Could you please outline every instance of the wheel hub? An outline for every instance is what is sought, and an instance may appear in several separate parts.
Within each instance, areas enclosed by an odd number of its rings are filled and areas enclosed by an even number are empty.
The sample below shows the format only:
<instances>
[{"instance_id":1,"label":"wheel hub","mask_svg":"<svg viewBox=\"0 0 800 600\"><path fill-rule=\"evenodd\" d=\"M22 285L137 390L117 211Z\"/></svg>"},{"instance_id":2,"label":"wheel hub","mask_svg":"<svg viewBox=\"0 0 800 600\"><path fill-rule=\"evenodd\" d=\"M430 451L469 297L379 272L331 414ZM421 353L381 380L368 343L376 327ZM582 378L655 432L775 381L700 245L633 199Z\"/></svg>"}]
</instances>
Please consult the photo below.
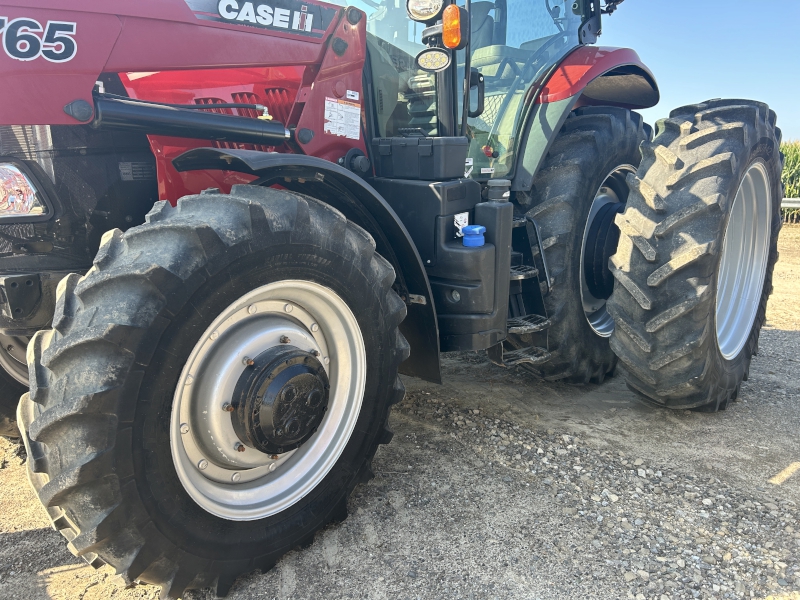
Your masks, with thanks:
<instances>
[{"instance_id":1,"label":"wheel hub","mask_svg":"<svg viewBox=\"0 0 800 600\"><path fill-rule=\"evenodd\" d=\"M313 354L292 346L282 346L269 349L256 357L240 377L236 386L232 403L234 410L231 415L233 427L240 440L247 446L268 454L281 454L296 449L309 439L320 425L327 409L330 386L323 366Z\"/></svg>"},{"instance_id":2,"label":"wheel hub","mask_svg":"<svg viewBox=\"0 0 800 600\"><path fill-rule=\"evenodd\" d=\"M620 231L614 221L616 215L624 211L626 205L621 202L610 202L601 206L588 228L583 264L586 284L592 296L598 299L607 300L613 292L614 280L613 276L608 268L608 260L616 251L620 236Z\"/></svg>"},{"instance_id":3,"label":"wheel hub","mask_svg":"<svg viewBox=\"0 0 800 600\"><path fill-rule=\"evenodd\" d=\"M581 299L586 319L593 331L601 337L607 338L611 335L614 325L613 319L606 309L606 300L612 295L614 283L613 277L608 267L609 258L616 252L620 236L620 232L615 222L616 215L624 211L627 200L628 190L626 179L627 175L637 170L631 165L620 165L606 177L591 204L587 218L581 249L580 268Z\"/></svg>"}]
</instances>

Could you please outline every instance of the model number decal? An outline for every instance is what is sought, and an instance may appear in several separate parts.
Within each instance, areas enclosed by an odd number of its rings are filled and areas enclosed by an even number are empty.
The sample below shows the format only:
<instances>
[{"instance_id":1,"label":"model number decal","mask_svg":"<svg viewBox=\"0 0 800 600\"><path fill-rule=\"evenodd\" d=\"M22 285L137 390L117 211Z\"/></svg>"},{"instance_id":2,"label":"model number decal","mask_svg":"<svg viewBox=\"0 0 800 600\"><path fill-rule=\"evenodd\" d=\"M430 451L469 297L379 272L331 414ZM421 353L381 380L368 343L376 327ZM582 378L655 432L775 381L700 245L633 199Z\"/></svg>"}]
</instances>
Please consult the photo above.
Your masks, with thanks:
<instances>
[{"instance_id":1,"label":"model number decal","mask_svg":"<svg viewBox=\"0 0 800 600\"><path fill-rule=\"evenodd\" d=\"M61 63L72 60L77 52L77 43L74 37L77 27L76 22L50 21L43 27L41 23L34 19L22 17L10 21L5 17L0 17L0 32L4 51L12 59L23 61L31 61L41 57L50 62Z\"/></svg>"}]
</instances>

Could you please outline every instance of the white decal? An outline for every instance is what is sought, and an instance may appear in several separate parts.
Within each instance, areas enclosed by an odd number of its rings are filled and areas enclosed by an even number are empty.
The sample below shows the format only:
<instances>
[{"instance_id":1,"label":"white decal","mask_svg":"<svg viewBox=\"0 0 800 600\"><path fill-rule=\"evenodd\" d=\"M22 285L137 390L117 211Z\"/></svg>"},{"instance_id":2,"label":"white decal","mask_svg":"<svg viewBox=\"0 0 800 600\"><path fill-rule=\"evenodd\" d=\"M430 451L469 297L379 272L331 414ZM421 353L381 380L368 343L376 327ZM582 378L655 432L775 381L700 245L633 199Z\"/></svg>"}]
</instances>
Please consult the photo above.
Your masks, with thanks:
<instances>
[{"instance_id":1,"label":"white decal","mask_svg":"<svg viewBox=\"0 0 800 600\"><path fill-rule=\"evenodd\" d=\"M289 28L289 18L291 13L289 9L279 8L274 8L274 18L273 25L277 27L285 28Z\"/></svg>"},{"instance_id":2,"label":"white decal","mask_svg":"<svg viewBox=\"0 0 800 600\"><path fill-rule=\"evenodd\" d=\"M491 168L481 168L481 174L493 174L495 171L495 169L490 167Z\"/></svg>"},{"instance_id":3,"label":"white decal","mask_svg":"<svg viewBox=\"0 0 800 600\"><path fill-rule=\"evenodd\" d=\"M474 168L473 164L473 158L467 158L465 162L465 173L464 177L470 177L472 173Z\"/></svg>"},{"instance_id":4,"label":"white decal","mask_svg":"<svg viewBox=\"0 0 800 600\"><path fill-rule=\"evenodd\" d=\"M241 4L236 0L220 0L217 5L217 12L224 20L290 29L290 18L291 20L291 29L306 32L312 32L314 14L309 14L307 5L302 5L300 9L295 11L285 8L274 7L256 2L245 2Z\"/></svg>"},{"instance_id":5,"label":"white decal","mask_svg":"<svg viewBox=\"0 0 800 600\"><path fill-rule=\"evenodd\" d=\"M48 21L44 28L36 19L24 18L16 18L9 22L7 17L0 17L0 32L3 38L2 43L6 55L13 59L21 61L31 61L41 57L50 62L61 63L72 60L77 52L77 43L74 37L77 27L76 22Z\"/></svg>"},{"instance_id":6,"label":"white decal","mask_svg":"<svg viewBox=\"0 0 800 600\"><path fill-rule=\"evenodd\" d=\"M255 24L256 22L255 10L253 6L252 2L245 2L239 14L236 18L237 21L246 21Z\"/></svg>"},{"instance_id":7,"label":"white decal","mask_svg":"<svg viewBox=\"0 0 800 600\"><path fill-rule=\"evenodd\" d=\"M218 7L218 11L221 16L226 19L236 19L238 15L238 3L234 0L220 0Z\"/></svg>"},{"instance_id":8,"label":"white decal","mask_svg":"<svg viewBox=\"0 0 800 600\"><path fill-rule=\"evenodd\" d=\"M469 225L469 212L462 212L454 215L454 223L456 230L456 237L463 237L462 227Z\"/></svg>"},{"instance_id":9,"label":"white decal","mask_svg":"<svg viewBox=\"0 0 800 600\"><path fill-rule=\"evenodd\" d=\"M324 133L344 137L348 139L358 140L360 137L360 122L361 108L359 104L340 99L326 97L325 101L324 128Z\"/></svg>"},{"instance_id":10,"label":"white decal","mask_svg":"<svg viewBox=\"0 0 800 600\"><path fill-rule=\"evenodd\" d=\"M359 101L360 97L359 91L347 90L346 95L347 100Z\"/></svg>"}]
</instances>

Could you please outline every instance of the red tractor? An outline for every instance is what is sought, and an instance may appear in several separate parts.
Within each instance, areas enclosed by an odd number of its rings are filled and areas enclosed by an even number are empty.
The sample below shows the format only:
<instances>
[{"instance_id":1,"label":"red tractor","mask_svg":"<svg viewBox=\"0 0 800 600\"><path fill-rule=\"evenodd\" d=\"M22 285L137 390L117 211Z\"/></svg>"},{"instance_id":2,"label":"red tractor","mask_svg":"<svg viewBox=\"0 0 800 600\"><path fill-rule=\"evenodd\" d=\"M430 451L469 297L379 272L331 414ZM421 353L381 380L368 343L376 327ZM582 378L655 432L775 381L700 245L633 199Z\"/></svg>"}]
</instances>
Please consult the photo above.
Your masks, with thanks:
<instances>
[{"instance_id":1,"label":"red tractor","mask_svg":"<svg viewBox=\"0 0 800 600\"><path fill-rule=\"evenodd\" d=\"M717 411L735 399L758 343L777 253L782 162L775 114L759 101L715 100L676 109L652 130L633 109L655 106L660 96L654 78L632 50L592 46L617 0L503 0L456 3L451 0L353 0L357 6L308 0L70 0L0 0L0 106L0 338L2 433L25 441L31 484L71 551L94 565L108 564L128 580L160 585L165 598L210 585L223 595L242 572L270 568L287 551L310 544L317 530L346 516L349 492L372 476L370 464L378 445L389 442L388 408L404 396L400 373L440 382L440 352L486 350L493 363L530 369L545 379L600 383L619 363L630 389L657 406Z\"/></svg>"}]
</instances>

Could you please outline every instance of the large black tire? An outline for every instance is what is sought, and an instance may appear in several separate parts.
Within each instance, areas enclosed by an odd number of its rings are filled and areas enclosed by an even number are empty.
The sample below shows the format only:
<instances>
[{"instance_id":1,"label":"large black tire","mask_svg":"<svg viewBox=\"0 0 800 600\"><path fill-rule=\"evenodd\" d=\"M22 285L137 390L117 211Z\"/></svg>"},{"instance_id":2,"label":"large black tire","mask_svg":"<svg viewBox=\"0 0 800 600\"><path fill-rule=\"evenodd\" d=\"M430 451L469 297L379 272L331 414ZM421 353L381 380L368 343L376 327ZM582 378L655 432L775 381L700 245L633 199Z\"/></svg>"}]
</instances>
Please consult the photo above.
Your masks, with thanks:
<instances>
[{"instance_id":1,"label":"large black tire","mask_svg":"<svg viewBox=\"0 0 800 600\"><path fill-rule=\"evenodd\" d=\"M175 209L163 201L156 204L141 227L106 233L92 269L82 278L71 274L60 286L52 330L39 332L32 341L34 385L20 403L20 422L29 456L29 477L55 528L69 540L69 549L94 566L109 564L127 580L162 585L162 598L179 598L186 589L213 587L218 594L225 595L237 576L247 571L270 569L285 552L311 544L318 529L346 517L348 496L356 485L372 477L371 462L378 445L392 439L387 424L389 406L403 397L404 389L397 375L399 363L408 356L408 345L398 329L407 309L392 288L395 274L389 263L376 253L373 238L333 209L313 199L290 192L251 186L235 186L229 196L214 191L181 199ZM215 516L195 503L180 482L170 450L170 417L174 391L193 346L224 308L258 286L292 279L313 282L333 290L351 309L363 337L367 357L365 387L358 419L341 455L321 482L300 500L272 516L251 520L230 520Z\"/></svg>"},{"instance_id":2,"label":"large black tire","mask_svg":"<svg viewBox=\"0 0 800 600\"><path fill-rule=\"evenodd\" d=\"M781 224L780 204L782 199L780 142L775 113L762 103L745 100L714 100L673 110L669 119L659 121L655 141L643 145L643 160L636 176L628 178L631 191L625 213L616 218L623 233L611 266L617 281L608 307L617 325L610 341L621 362L628 386L649 402L672 408L694 408L710 411L723 410L737 395L741 381L746 378L764 320L767 300L772 290L772 271L778 256L777 239ZM729 359L722 355L716 332L718 280L723 243L734 200L746 173L757 163L764 165L771 197L771 213L765 227L769 236L765 273L754 321L741 350Z\"/></svg>"},{"instance_id":3,"label":"large black tire","mask_svg":"<svg viewBox=\"0 0 800 600\"><path fill-rule=\"evenodd\" d=\"M551 325L548 331L548 351L552 354L549 361L530 370L547 380L561 380L575 383L602 382L616 367L616 357L609 347L608 337L602 337L593 330L586 318L581 295L581 250L587 221L593 201L611 173L628 164L634 171L641 159L639 144L649 138L649 129L638 114L625 109L612 107L587 107L578 109L567 118L534 181L531 195L535 203L526 213L537 221L541 235L551 283L550 293L545 297L545 306ZM532 345L527 336L510 334L508 340L514 347L521 348Z\"/></svg>"},{"instance_id":4,"label":"large black tire","mask_svg":"<svg viewBox=\"0 0 800 600\"><path fill-rule=\"evenodd\" d=\"M12 439L18 439L20 435L16 422L16 416L17 408L21 395L27 391L27 387L22 385L12 376L0 367L0 436L6 437Z\"/></svg>"}]
</instances>

